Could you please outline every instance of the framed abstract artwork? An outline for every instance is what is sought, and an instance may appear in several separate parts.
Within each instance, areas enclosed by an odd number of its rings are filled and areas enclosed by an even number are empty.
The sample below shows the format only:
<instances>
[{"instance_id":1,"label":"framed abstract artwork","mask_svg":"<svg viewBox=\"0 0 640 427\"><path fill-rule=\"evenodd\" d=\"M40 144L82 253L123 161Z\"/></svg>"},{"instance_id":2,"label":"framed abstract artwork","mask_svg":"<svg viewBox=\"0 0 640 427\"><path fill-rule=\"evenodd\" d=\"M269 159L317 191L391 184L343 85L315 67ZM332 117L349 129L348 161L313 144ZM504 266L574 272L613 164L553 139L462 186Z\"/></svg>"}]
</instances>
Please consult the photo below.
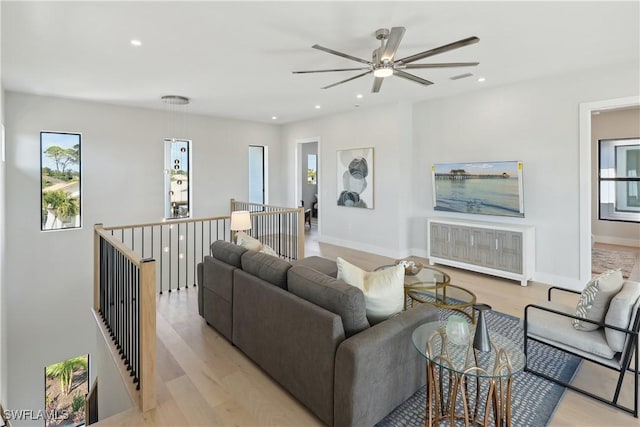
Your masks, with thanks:
<instances>
[{"instance_id":1,"label":"framed abstract artwork","mask_svg":"<svg viewBox=\"0 0 640 427\"><path fill-rule=\"evenodd\" d=\"M372 146L368 148L362 148L342 150L337 150L337 205L341 206L372 209L374 208L374 150Z\"/></svg>"}]
</instances>

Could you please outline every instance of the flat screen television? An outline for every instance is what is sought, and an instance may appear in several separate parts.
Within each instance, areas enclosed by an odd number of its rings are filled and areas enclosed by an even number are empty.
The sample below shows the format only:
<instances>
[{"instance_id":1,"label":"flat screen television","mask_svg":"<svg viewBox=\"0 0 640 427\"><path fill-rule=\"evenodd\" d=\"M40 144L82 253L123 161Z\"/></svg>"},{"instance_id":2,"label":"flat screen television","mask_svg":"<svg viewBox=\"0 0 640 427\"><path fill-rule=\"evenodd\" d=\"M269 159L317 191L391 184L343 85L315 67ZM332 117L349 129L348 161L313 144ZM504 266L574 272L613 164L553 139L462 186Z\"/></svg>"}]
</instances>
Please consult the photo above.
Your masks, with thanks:
<instances>
[{"instance_id":1,"label":"flat screen television","mask_svg":"<svg viewBox=\"0 0 640 427\"><path fill-rule=\"evenodd\" d=\"M498 162L450 163L433 164L432 169L433 193L434 210L442 211L517 217L524 217L523 183L522 178L523 165L521 161L502 161Z\"/></svg>"}]
</instances>

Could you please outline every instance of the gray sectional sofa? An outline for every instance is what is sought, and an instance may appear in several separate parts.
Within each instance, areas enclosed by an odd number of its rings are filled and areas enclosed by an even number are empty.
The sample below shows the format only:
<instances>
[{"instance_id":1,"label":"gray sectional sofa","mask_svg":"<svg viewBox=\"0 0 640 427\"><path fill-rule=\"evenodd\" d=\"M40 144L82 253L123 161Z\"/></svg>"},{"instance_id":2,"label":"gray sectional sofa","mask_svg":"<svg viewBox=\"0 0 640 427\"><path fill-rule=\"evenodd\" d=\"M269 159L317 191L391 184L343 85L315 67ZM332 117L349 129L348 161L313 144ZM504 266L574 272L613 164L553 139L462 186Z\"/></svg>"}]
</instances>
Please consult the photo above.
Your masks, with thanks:
<instances>
[{"instance_id":1,"label":"gray sectional sofa","mask_svg":"<svg viewBox=\"0 0 640 427\"><path fill-rule=\"evenodd\" d=\"M200 315L221 334L229 340L324 422L330 426L372 426L425 384L425 362L411 344L411 334L419 324L439 319L437 310L429 305L419 305L372 326L367 319L363 292L335 278L337 271L335 262L318 257L310 257L293 263L223 241L212 243L211 252L198 267L198 304Z\"/></svg>"}]
</instances>

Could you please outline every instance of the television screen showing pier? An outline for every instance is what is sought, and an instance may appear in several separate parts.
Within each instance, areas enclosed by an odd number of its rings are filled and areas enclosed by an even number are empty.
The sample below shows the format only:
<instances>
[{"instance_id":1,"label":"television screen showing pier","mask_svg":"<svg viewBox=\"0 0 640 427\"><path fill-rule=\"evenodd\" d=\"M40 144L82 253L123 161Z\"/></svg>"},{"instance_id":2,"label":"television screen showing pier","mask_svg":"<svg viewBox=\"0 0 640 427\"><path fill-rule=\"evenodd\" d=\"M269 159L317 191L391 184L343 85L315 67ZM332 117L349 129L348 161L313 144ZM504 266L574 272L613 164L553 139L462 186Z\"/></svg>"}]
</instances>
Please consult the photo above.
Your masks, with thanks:
<instances>
[{"instance_id":1,"label":"television screen showing pier","mask_svg":"<svg viewBox=\"0 0 640 427\"><path fill-rule=\"evenodd\" d=\"M522 186L522 161L502 161L494 162L452 163L434 164L432 168L434 209L441 211L507 216L524 217L524 208Z\"/></svg>"}]
</instances>

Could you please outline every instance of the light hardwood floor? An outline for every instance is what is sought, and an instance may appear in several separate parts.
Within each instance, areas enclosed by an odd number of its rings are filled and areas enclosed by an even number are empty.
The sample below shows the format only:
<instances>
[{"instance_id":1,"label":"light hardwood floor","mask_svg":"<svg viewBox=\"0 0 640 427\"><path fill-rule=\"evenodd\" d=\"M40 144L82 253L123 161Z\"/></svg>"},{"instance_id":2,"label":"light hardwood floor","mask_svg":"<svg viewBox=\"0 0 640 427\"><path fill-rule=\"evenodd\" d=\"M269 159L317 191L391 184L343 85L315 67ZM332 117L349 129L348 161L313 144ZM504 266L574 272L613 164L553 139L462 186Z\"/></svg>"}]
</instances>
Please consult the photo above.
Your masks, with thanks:
<instances>
[{"instance_id":1,"label":"light hardwood floor","mask_svg":"<svg viewBox=\"0 0 640 427\"><path fill-rule=\"evenodd\" d=\"M104 426L118 425L133 426L139 425L242 426L320 426L320 422L292 397L200 318L197 312L197 288L188 289L159 296L157 321L158 345L158 408L143 414L130 410L99 422ZM451 274L452 282L476 292L479 301L489 303L495 310L521 317L525 304L545 300L548 286L535 282L524 288L515 282L446 267L437 267ZM567 390L551 420L551 426L640 426L639 420L629 415L571 391ZM316 242L317 227L315 223L307 235L306 256L319 255L332 259L341 256L366 270L391 262L389 258ZM614 372L584 362L576 375L575 382L595 390L612 391L616 380ZM628 373L624 386L625 403L630 404L633 384L632 377ZM640 273L637 263L634 273Z\"/></svg>"}]
</instances>

